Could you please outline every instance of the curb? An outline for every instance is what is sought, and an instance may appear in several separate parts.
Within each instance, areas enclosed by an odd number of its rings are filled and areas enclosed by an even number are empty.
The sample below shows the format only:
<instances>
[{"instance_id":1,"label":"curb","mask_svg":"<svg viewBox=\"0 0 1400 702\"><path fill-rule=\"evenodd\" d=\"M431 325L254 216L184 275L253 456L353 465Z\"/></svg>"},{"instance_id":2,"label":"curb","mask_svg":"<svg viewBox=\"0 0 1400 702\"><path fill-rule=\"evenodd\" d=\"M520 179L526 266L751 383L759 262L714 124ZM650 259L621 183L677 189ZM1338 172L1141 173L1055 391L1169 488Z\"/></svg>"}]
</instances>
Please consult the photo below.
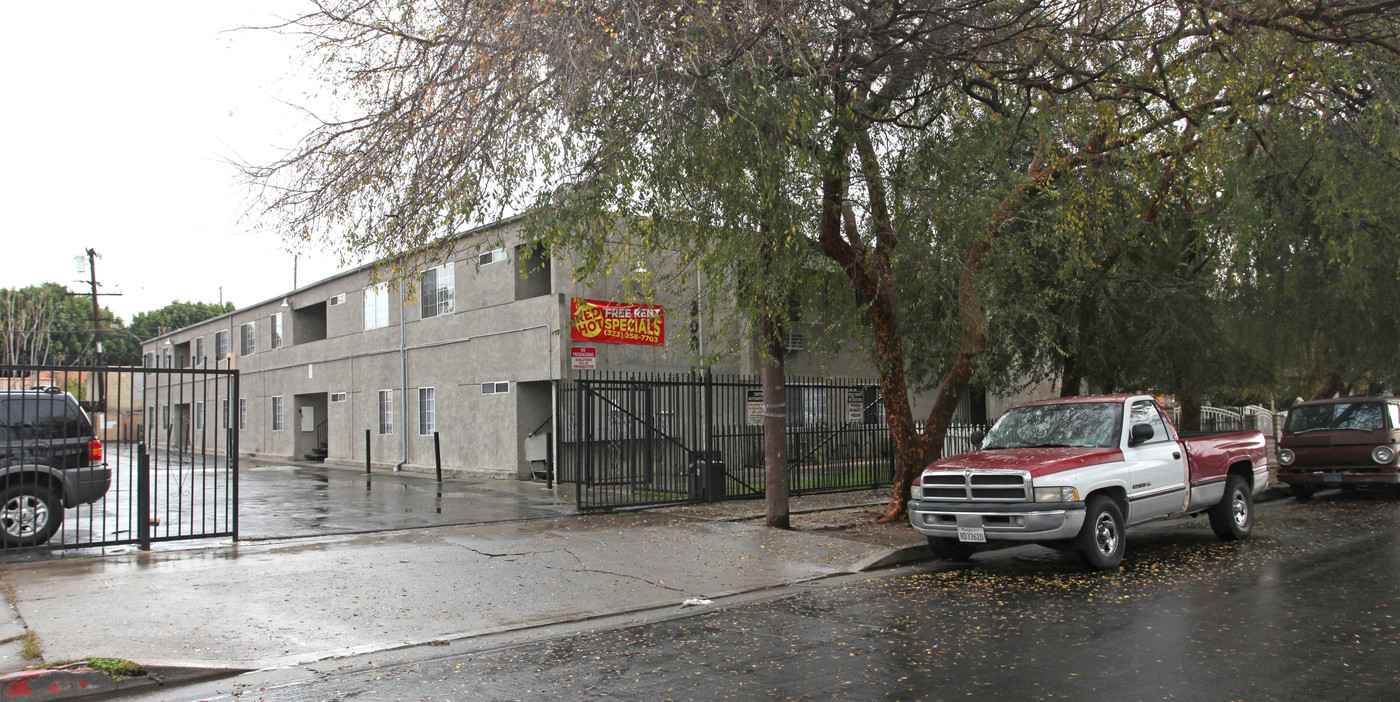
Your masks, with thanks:
<instances>
[{"instance_id":1,"label":"curb","mask_svg":"<svg viewBox=\"0 0 1400 702\"><path fill-rule=\"evenodd\" d=\"M81 663L49 669L24 671L0 675L0 700L24 700L32 702L55 700L70 700L93 696L148 689L231 676L249 672L249 669L194 667L141 664L146 675L118 679Z\"/></svg>"}]
</instances>

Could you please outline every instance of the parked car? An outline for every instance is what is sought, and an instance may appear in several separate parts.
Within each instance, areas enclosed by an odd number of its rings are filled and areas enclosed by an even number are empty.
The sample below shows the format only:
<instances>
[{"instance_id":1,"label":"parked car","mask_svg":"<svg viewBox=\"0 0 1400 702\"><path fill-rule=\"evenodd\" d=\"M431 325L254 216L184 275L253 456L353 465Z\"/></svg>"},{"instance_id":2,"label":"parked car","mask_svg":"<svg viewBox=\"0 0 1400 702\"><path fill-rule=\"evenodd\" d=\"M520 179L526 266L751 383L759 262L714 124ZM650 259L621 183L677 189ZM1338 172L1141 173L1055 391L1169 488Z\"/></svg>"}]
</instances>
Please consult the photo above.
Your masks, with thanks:
<instances>
[{"instance_id":1,"label":"parked car","mask_svg":"<svg viewBox=\"0 0 1400 702\"><path fill-rule=\"evenodd\" d=\"M53 388L37 390L0 391L0 503L0 547L24 547L40 545L48 541L62 524L65 509L98 501L110 487L112 475L105 462L102 442L96 437L91 419L71 394Z\"/></svg>"},{"instance_id":2,"label":"parked car","mask_svg":"<svg viewBox=\"0 0 1400 702\"><path fill-rule=\"evenodd\" d=\"M1397 461L1400 441L1400 397L1352 397L1303 402L1290 409L1278 443L1278 481L1287 485L1296 498L1307 499L1320 489L1329 487L1352 488L1364 486L1400 487L1400 465Z\"/></svg>"},{"instance_id":3,"label":"parked car","mask_svg":"<svg viewBox=\"0 0 1400 702\"><path fill-rule=\"evenodd\" d=\"M912 526L926 537L936 557L966 561L982 543L993 541L1035 542L1076 556L1090 569L1117 568L1125 553L1125 528L1151 520L1207 513L1213 531L1223 540L1248 538L1254 522L1253 498L1268 486L1268 469L1264 435L1257 430L1179 434L1155 399L1145 395L1106 395L1038 401L1010 408L979 441L980 449L934 462L916 480L908 510Z\"/></svg>"}]
</instances>

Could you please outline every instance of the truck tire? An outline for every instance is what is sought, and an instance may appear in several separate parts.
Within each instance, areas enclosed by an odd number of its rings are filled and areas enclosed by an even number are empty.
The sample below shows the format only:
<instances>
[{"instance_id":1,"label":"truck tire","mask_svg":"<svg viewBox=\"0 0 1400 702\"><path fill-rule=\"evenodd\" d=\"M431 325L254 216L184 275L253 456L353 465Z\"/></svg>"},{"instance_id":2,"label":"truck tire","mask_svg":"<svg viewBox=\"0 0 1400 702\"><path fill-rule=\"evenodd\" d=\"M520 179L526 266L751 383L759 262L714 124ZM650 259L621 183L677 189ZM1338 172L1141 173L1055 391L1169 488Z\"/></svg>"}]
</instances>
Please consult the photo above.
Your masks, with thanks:
<instances>
[{"instance_id":1,"label":"truck tire","mask_svg":"<svg viewBox=\"0 0 1400 702\"><path fill-rule=\"evenodd\" d=\"M1118 567L1123 557L1126 543L1124 521L1121 508L1113 499L1105 495L1092 495L1087 502L1085 522L1074 542L1074 551L1081 565L1092 570L1106 570Z\"/></svg>"},{"instance_id":2,"label":"truck tire","mask_svg":"<svg viewBox=\"0 0 1400 702\"><path fill-rule=\"evenodd\" d=\"M28 547L43 544L56 532L62 522L64 514L62 505L47 486L31 483L15 483L0 491L0 545L7 547Z\"/></svg>"},{"instance_id":3,"label":"truck tire","mask_svg":"<svg viewBox=\"0 0 1400 702\"><path fill-rule=\"evenodd\" d=\"M1225 493L1220 502L1208 510L1209 521L1212 529L1221 540L1230 541L1248 538L1252 530L1254 511L1253 506L1252 493L1245 479L1238 475L1230 475L1226 480Z\"/></svg>"},{"instance_id":4,"label":"truck tire","mask_svg":"<svg viewBox=\"0 0 1400 702\"><path fill-rule=\"evenodd\" d=\"M978 544L958 541L957 539L936 537L927 537L930 549L936 558L955 561L968 561L978 548Z\"/></svg>"}]
</instances>

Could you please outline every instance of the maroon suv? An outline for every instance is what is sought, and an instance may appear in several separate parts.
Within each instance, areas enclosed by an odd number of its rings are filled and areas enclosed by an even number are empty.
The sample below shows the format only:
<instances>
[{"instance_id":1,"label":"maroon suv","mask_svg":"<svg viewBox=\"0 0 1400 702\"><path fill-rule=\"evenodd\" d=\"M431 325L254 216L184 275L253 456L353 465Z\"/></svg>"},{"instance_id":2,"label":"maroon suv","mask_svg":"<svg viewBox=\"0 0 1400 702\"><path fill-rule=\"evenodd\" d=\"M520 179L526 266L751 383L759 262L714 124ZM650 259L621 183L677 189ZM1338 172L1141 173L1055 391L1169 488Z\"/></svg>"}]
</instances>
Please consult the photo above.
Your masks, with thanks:
<instances>
[{"instance_id":1,"label":"maroon suv","mask_svg":"<svg viewBox=\"0 0 1400 702\"><path fill-rule=\"evenodd\" d=\"M1397 462L1400 440L1400 397L1354 397L1312 401L1296 405L1289 412L1278 446L1278 480L1289 485L1294 497L1307 498L1318 490L1330 487L1385 486L1400 486L1400 466Z\"/></svg>"}]
</instances>

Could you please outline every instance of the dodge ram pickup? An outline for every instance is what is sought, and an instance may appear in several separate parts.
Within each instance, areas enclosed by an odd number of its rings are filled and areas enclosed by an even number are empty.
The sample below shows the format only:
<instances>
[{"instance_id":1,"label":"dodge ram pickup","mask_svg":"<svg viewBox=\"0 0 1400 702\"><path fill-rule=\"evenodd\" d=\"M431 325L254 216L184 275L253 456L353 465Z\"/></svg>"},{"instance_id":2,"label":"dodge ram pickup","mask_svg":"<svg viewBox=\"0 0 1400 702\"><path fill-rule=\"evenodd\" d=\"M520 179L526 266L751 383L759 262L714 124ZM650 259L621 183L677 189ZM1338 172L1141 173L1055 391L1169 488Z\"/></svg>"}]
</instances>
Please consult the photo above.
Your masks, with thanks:
<instances>
[{"instance_id":1,"label":"dodge ram pickup","mask_svg":"<svg viewBox=\"0 0 1400 702\"><path fill-rule=\"evenodd\" d=\"M1125 554L1125 528L1151 520L1206 513L1213 531L1221 540L1247 539L1254 523L1254 497L1269 485L1265 437L1258 430L1180 435L1156 400L1148 395L1104 395L1037 401L1013 407L997 420L975 451L935 461L915 480L908 512L914 530L926 536L935 557L968 561L979 546L990 541L1035 542L1075 556L1086 567L1097 570L1116 568Z\"/></svg>"}]
</instances>

